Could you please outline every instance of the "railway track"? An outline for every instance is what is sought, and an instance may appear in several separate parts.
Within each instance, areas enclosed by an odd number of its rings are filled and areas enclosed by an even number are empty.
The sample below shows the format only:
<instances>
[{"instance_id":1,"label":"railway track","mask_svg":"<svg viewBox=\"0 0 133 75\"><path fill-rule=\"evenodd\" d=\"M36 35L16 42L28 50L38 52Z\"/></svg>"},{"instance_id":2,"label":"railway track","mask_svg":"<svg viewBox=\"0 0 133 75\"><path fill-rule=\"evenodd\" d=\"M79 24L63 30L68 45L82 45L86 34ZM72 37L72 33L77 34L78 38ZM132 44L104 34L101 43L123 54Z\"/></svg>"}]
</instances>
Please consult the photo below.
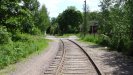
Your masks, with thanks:
<instances>
[{"instance_id":1,"label":"railway track","mask_svg":"<svg viewBox=\"0 0 133 75\"><path fill-rule=\"evenodd\" d=\"M85 50L76 43L74 41L70 40L69 40L63 39L65 40L61 40L59 51L58 51L56 56L53 60L49 67L48 68L44 73L43 75L102 75L97 67L93 61L90 57L85 51Z\"/></svg>"}]
</instances>

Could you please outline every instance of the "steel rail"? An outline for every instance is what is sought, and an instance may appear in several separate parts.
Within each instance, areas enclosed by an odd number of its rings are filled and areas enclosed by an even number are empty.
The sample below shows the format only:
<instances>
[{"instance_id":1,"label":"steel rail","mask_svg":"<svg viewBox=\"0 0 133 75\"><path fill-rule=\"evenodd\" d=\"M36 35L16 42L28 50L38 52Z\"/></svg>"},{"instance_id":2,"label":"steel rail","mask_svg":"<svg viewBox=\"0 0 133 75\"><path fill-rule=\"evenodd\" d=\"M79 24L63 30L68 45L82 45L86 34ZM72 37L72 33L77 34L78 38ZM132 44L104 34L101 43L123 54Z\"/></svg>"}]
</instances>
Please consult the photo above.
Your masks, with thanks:
<instances>
[{"instance_id":1,"label":"steel rail","mask_svg":"<svg viewBox=\"0 0 133 75\"><path fill-rule=\"evenodd\" d=\"M64 61L65 53L64 43L60 38L60 40L63 45L63 53L61 59L61 60L58 67L57 66L56 74L54 75L59 75L60 71L61 72L63 65L62 65Z\"/></svg>"},{"instance_id":2,"label":"steel rail","mask_svg":"<svg viewBox=\"0 0 133 75\"><path fill-rule=\"evenodd\" d=\"M80 45L73 41L69 39L66 40L68 40L75 44L76 45L83 51L90 61L98 74L98 75L102 75L102 74L94 62L90 56Z\"/></svg>"}]
</instances>

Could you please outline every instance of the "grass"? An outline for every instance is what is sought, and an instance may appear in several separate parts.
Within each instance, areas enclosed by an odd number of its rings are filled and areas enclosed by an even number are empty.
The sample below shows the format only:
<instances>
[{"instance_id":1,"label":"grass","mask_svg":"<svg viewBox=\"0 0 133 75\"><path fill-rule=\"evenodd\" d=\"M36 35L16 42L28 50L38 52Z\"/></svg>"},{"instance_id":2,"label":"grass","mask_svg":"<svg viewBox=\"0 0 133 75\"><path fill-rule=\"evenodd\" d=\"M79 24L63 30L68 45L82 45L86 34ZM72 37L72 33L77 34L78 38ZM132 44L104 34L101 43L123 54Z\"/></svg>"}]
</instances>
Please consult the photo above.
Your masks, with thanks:
<instances>
[{"instance_id":1,"label":"grass","mask_svg":"<svg viewBox=\"0 0 133 75\"><path fill-rule=\"evenodd\" d=\"M14 65L16 64L12 64L7 66L3 69L1 70L0 71L0 75L9 75L10 72L15 71L16 66Z\"/></svg>"},{"instance_id":2,"label":"grass","mask_svg":"<svg viewBox=\"0 0 133 75\"><path fill-rule=\"evenodd\" d=\"M20 61L21 60L31 55L32 54L41 52L42 50L48 46L48 40L47 40L42 37L38 36L34 36L26 34L19 34L19 38L17 35L17 40L14 41L10 43L6 44L0 45L0 69L6 68L5 67Z\"/></svg>"},{"instance_id":3,"label":"grass","mask_svg":"<svg viewBox=\"0 0 133 75\"><path fill-rule=\"evenodd\" d=\"M80 38L79 40L78 38L78 41L86 43L90 45L98 45L96 43L85 41Z\"/></svg>"},{"instance_id":4,"label":"grass","mask_svg":"<svg viewBox=\"0 0 133 75\"><path fill-rule=\"evenodd\" d=\"M55 37L62 38L68 38L70 36L77 35L75 34L65 34L62 36L57 36Z\"/></svg>"},{"instance_id":5,"label":"grass","mask_svg":"<svg viewBox=\"0 0 133 75\"><path fill-rule=\"evenodd\" d=\"M101 41L100 40L99 35L93 35L89 34L89 35L84 36L86 37L79 36L81 41L86 42L88 42L91 43L89 42L97 44Z\"/></svg>"}]
</instances>

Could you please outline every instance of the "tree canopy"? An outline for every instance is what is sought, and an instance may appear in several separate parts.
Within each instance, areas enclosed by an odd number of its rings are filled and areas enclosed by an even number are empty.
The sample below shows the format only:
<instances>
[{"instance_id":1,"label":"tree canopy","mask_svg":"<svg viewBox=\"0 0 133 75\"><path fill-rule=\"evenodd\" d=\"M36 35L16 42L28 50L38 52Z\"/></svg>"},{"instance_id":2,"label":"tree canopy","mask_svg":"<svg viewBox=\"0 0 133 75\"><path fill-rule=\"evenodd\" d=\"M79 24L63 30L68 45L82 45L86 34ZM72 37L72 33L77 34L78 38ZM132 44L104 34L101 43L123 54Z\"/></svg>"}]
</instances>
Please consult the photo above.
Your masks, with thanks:
<instances>
[{"instance_id":1,"label":"tree canopy","mask_svg":"<svg viewBox=\"0 0 133 75\"><path fill-rule=\"evenodd\" d=\"M0 0L0 29L1 27L0 35L2 35L3 37L0 36L0 40L4 40L5 37L5 39L8 38L12 38L12 41L16 39L15 35L16 36L19 33L23 33L38 35L43 34L46 30L50 22L48 14L47 9L44 4L40 10L39 9L40 4L39 4L38 0ZM10 37L9 35L10 33Z\"/></svg>"},{"instance_id":2,"label":"tree canopy","mask_svg":"<svg viewBox=\"0 0 133 75\"><path fill-rule=\"evenodd\" d=\"M64 11L62 12L64 13L59 14L58 19L58 21L59 27L62 33L66 33L69 32L67 33L72 32L78 32L79 30L79 25L82 24L83 20L81 12L75 9L77 8L73 7L69 7Z\"/></svg>"},{"instance_id":3,"label":"tree canopy","mask_svg":"<svg viewBox=\"0 0 133 75\"><path fill-rule=\"evenodd\" d=\"M47 31L45 30L49 27L50 23L50 22L47 10L44 4L41 9L39 11L39 22L38 27L42 32Z\"/></svg>"}]
</instances>

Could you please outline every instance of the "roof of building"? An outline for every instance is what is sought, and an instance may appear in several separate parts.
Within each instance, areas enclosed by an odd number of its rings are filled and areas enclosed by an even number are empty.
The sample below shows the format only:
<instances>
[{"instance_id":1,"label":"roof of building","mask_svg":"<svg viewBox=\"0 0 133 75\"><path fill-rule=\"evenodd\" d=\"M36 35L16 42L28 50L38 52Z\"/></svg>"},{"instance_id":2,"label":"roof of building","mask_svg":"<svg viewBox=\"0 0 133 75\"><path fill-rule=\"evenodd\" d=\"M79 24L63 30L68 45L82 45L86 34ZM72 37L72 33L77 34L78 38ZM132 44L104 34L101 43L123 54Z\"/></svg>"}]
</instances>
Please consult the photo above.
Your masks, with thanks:
<instances>
[{"instance_id":1,"label":"roof of building","mask_svg":"<svg viewBox=\"0 0 133 75\"><path fill-rule=\"evenodd\" d=\"M98 26L98 21L89 21L90 26Z\"/></svg>"}]
</instances>

